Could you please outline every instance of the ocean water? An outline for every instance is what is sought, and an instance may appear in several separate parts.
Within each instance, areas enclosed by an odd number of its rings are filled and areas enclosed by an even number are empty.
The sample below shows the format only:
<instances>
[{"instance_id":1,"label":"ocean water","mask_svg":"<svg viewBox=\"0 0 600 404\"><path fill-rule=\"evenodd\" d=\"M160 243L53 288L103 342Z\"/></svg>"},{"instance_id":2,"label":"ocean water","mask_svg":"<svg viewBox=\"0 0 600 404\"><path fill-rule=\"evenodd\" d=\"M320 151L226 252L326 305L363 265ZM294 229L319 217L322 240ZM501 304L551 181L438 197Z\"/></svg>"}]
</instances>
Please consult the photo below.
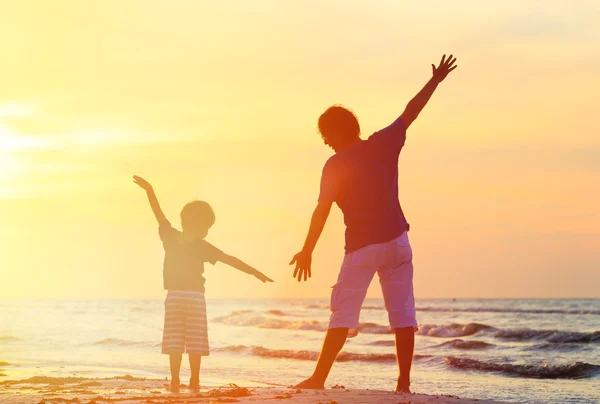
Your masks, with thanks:
<instances>
[{"instance_id":1,"label":"ocean water","mask_svg":"<svg viewBox=\"0 0 600 404\"><path fill-rule=\"evenodd\" d=\"M417 300L419 328L417 335L411 387L414 392L532 403L600 403L600 300L436 300ZM28 377L33 375L99 377L129 375L162 378L168 375L168 358L160 353L164 305L162 300L28 300L2 299L0 303L0 382ZM327 300L222 300L208 298L208 313L211 356L202 360L202 385L208 385L231 381L284 386L298 382L311 374L321 345L329 314ZM382 300L369 298L364 304L358 336L348 341L330 375L327 385L341 384L347 388L394 389L397 373L393 344ZM182 381L190 374L184 361Z\"/></svg>"}]
</instances>

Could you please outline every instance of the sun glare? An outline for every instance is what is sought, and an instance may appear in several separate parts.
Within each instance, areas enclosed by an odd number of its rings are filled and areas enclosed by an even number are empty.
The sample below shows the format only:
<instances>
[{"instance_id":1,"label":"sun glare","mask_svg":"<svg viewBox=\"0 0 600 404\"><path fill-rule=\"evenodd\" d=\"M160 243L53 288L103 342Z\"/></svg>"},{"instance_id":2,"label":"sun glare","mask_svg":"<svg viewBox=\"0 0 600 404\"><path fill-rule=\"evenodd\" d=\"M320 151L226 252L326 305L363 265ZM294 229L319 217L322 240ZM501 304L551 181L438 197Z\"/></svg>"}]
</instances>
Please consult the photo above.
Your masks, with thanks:
<instances>
[{"instance_id":1,"label":"sun glare","mask_svg":"<svg viewBox=\"0 0 600 404\"><path fill-rule=\"evenodd\" d=\"M32 110L29 105L23 104L13 103L8 104L4 104L0 106L0 117L17 116L26 116L32 114Z\"/></svg>"},{"instance_id":2,"label":"sun glare","mask_svg":"<svg viewBox=\"0 0 600 404\"><path fill-rule=\"evenodd\" d=\"M33 148L37 148L47 146L48 142L43 140L15 134L10 128L0 125L0 154L13 153L23 151Z\"/></svg>"},{"instance_id":3,"label":"sun glare","mask_svg":"<svg viewBox=\"0 0 600 404\"><path fill-rule=\"evenodd\" d=\"M0 152L0 198L6 197L10 195L10 183L16 177L16 173L18 169L18 166L14 158L8 154Z\"/></svg>"},{"instance_id":4,"label":"sun glare","mask_svg":"<svg viewBox=\"0 0 600 404\"><path fill-rule=\"evenodd\" d=\"M20 170L23 168L19 158L20 154L34 148L44 147L47 143L41 140L17 135L8 127L0 125L0 197L5 197L9 195L11 186L16 180Z\"/></svg>"}]
</instances>

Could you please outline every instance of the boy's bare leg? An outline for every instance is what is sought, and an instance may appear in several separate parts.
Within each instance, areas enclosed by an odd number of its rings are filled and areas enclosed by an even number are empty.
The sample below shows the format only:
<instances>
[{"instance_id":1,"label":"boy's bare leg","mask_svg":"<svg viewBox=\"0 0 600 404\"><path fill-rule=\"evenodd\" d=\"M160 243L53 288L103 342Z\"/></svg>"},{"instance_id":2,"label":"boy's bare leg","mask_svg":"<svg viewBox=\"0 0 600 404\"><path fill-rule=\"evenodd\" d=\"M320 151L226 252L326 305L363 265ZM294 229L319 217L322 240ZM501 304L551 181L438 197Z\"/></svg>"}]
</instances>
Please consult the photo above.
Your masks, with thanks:
<instances>
[{"instance_id":1,"label":"boy's bare leg","mask_svg":"<svg viewBox=\"0 0 600 404\"><path fill-rule=\"evenodd\" d=\"M179 393L180 379L179 375L182 359L182 353L172 353L168 355L170 359L171 383L171 392L175 393Z\"/></svg>"},{"instance_id":2,"label":"boy's bare leg","mask_svg":"<svg viewBox=\"0 0 600 404\"><path fill-rule=\"evenodd\" d=\"M399 375L395 391L398 392L410 393L410 374L414 350L414 327L406 327L404 328L394 328L397 359L399 367Z\"/></svg>"},{"instance_id":3,"label":"boy's bare leg","mask_svg":"<svg viewBox=\"0 0 600 404\"><path fill-rule=\"evenodd\" d=\"M324 385L332 366L338 354L344 345L348 334L349 328L334 328L327 331L323 346L314 372L312 376L293 387L308 389L324 389Z\"/></svg>"},{"instance_id":4,"label":"boy's bare leg","mask_svg":"<svg viewBox=\"0 0 600 404\"><path fill-rule=\"evenodd\" d=\"M200 389L200 375L201 355L197 354L189 354L189 358L191 373L190 381L189 386L190 390L195 393L198 393Z\"/></svg>"}]
</instances>

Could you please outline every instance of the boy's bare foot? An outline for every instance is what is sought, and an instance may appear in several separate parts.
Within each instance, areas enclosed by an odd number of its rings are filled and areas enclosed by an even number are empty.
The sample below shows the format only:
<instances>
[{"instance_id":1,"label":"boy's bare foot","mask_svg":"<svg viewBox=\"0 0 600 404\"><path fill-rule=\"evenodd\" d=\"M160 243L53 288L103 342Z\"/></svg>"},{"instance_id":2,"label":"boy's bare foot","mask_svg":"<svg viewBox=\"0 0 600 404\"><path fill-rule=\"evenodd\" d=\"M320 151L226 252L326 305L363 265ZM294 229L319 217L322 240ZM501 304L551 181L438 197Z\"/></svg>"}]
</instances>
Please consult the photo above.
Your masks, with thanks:
<instances>
[{"instance_id":1,"label":"boy's bare foot","mask_svg":"<svg viewBox=\"0 0 600 404\"><path fill-rule=\"evenodd\" d=\"M198 394L200 391L200 386L199 382L195 383L190 382L189 387L191 393Z\"/></svg>"},{"instance_id":2,"label":"boy's bare foot","mask_svg":"<svg viewBox=\"0 0 600 404\"><path fill-rule=\"evenodd\" d=\"M324 389L324 384L316 381L311 378L309 378L304 381L294 386L293 387L293 388L304 389Z\"/></svg>"},{"instance_id":3,"label":"boy's bare foot","mask_svg":"<svg viewBox=\"0 0 600 404\"><path fill-rule=\"evenodd\" d=\"M170 392L172 393L176 393L176 394L180 392L180 380L176 379L178 380L172 380L170 386Z\"/></svg>"}]
</instances>

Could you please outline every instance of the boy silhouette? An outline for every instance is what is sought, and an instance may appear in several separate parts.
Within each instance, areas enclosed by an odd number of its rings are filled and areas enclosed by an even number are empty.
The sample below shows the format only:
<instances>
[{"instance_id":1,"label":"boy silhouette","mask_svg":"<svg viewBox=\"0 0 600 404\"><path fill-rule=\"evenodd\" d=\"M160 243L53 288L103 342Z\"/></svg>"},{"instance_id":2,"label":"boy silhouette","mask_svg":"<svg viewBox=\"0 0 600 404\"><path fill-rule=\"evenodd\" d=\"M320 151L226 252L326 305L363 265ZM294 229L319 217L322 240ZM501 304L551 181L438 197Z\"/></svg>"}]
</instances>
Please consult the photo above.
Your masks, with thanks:
<instances>
[{"instance_id":1,"label":"boy silhouette","mask_svg":"<svg viewBox=\"0 0 600 404\"><path fill-rule=\"evenodd\" d=\"M179 375L183 353L188 352L191 372L189 388L193 392L200 392L200 371L201 357L209 355L205 296L204 262L215 264L219 261L255 277L262 282L274 282L270 278L237 258L223 252L206 241L205 238L215 221L215 215L209 204L203 201L193 201L185 205L181 212L181 220L182 232L173 228L163 212L151 184L139 176L133 176L134 183L146 191L153 212L159 224L159 233L165 252L163 272L164 289L168 291L165 303L165 315L162 346L162 353L170 356L171 392L178 393L180 385Z\"/></svg>"}]
</instances>

